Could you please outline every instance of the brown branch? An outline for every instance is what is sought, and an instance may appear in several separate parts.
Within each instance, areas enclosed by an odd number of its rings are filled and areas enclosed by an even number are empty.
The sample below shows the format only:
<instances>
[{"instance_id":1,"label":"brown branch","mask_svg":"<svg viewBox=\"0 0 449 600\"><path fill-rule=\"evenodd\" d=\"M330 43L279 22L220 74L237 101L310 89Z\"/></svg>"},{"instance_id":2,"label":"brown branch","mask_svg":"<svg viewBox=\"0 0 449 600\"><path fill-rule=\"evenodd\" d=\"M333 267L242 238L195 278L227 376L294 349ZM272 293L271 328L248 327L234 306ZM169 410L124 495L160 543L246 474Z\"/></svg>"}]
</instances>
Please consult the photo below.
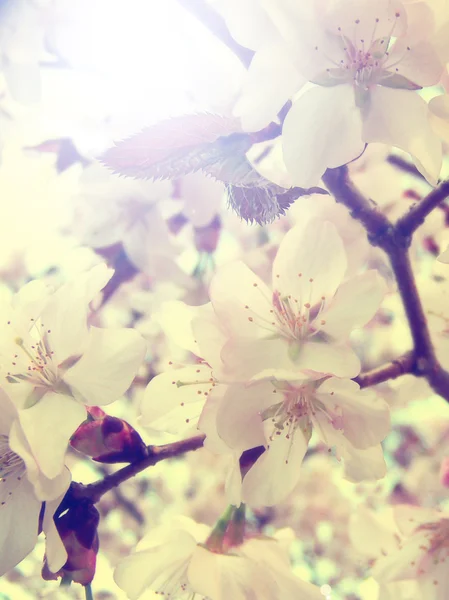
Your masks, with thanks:
<instances>
[{"instance_id":1,"label":"brown branch","mask_svg":"<svg viewBox=\"0 0 449 600\"><path fill-rule=\"evenodd\" d=\"M398 155L389 155L386 160L390 164L396 167L400 170L422 180L422 181L426 181L425 178L416 167L414 164Z\"/></svg>"},{"instance_id":2,"label":"brown branch","mask_svg":"<svg viewBox=\"0 0 449 600\"><path fill-rule=\"evenodd\" d=\"M254 55L253 51L237 43L231 35L223 18L210 6L206 0L178 0L179 4L194 16L219 40L228 47L241 62L247 69Z\"/></svg>"},{"instance_id":3,"label":"brown branch","mask_svg":"<svg viewBox=\"0 0 449 600\"><path fill-rule=\"evenodd\" d=\"M103 495L117 486L136 475L147 468L154 465L163 460L176 457L190 451L196 450L202 447L205 439L205 435L200 435L187 439L160 446L148 446L148 455L142 459L126 466L98 481L88 485L76 484L72 492L74 500L86 499L93 503L98 502Z\"/></svg>"},{"instance_id":4,"label":"brown branch","mask_svg":"<svg viewBox=\"0 0 449 600\"><path fill-rule=\"evenodd\" d=\"M128 499L122 492L120 488L116 488L111 492L113 492L116 503L127 513L140 525L142 525L145 523L145 519L142 513L137 507L132 500ZM99 465L99 471L103 476L103 478L109 477L110 474L107 469L104 465Z\"/></svg>"},{"instance_id":5,"label":"brown branch","mask_svg":"<svg viewBox=\"0 0 449 600\"><path fill-rule=\"evenodd\" d=\"M409 352L386 364L367 372L361 374L354 379L360 386L362 388L370 387L401 376L408 373L414 373L416 363L413 351Z\"/></svg>"},{"instance_id":6,"label":"brown branch","mask_svg":"<svg viewBox=\"0 0 449 600\"><path fill-rule=\"evenodd\" d=\"M405 236L411 236L424 221L427 216L446 199L449 197L449 180L446 180L434 189L418 203L412 206L408 213L399 219L396 225L398 232Z\"/></svg>"},{"instance_id":7,"label":"brown branch","mask_svg":"<svg viewBox=\"0 0 449 600\"><path fill-rule=\"evenodd\" d=\"M423 307L415 283L408 251L413 233L428 213L449 195L449 182L445 182L433 191L394 226L377 208L374 204L362 195L349 179L347 166L336 169L328 169L322 179L337 201L343 204L350 210L353 217L362 223L372 244L381 247L389 258L407 318L413 340L413 374L425 377L433 389L449 402L449 373L442 368L436 357Z\"/></svg>"}]
</instances>

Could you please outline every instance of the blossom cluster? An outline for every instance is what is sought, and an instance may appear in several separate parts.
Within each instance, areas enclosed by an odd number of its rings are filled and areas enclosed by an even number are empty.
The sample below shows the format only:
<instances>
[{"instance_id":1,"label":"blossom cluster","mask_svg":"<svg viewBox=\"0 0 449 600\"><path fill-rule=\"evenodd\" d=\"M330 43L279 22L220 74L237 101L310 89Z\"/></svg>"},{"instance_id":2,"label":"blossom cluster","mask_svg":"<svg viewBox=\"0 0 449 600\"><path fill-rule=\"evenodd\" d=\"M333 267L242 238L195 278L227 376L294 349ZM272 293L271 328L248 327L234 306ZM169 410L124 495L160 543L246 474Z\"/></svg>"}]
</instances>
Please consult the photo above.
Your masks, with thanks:
<instances>
[{"instance_id":1,"label":"blossom cluster","mask_svg":"<svg viewBox=\"0 0 449 600\"><path fill-rule=\"evenodd\" d=\"M166 0L162 8L142 0L24 0L0 3L0 240L0 517L0 597L93 598L191 600L444 600L449 597L448 429L449 409L448 287L449 239L449 1L441 0Z\"/></svg>"}]
</instances>

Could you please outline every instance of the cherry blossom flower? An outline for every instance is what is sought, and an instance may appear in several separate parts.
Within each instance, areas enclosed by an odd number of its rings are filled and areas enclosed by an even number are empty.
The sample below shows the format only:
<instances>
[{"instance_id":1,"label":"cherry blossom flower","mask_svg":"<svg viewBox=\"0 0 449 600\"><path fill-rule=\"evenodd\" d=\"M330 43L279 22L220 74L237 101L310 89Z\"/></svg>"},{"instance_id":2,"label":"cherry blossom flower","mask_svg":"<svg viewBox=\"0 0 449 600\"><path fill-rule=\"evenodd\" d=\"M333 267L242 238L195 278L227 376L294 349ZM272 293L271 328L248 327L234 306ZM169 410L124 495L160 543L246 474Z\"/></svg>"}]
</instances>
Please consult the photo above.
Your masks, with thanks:
<instances>
[{"instance_id":1,"label":"cherry blossom flower","mask_svg":"<svg viewBox=\"0 0 449 600\"><path fill-rule=\"evenodd\" d=\"M197 523L185 517L176 517L171 523L154 529L143 538L136 548L136 552L123 560L117 565L114 575L115 582L127 593L129 600L137 600L147 588L154 590L168 599L187 600L193 597L211 600L249 600L281 600L298 597L302 600L321 600L322 596L318 588L297 578L291 573L286 554L275 539L266 538L245 540L240 546L233 546L227 553L213 552L203 546L210 531L208 527Z\"/></svg>"},{"instance_id":2,"label":"cherry blossom flower","mask_svg":"<svg viewBox=\"0 0 449 600\"><path fill-rule=\"evenodd\" d=\"M83 173L80 179L78 192L75 196L77 204L77 214L76 225L79 235L86 243L94 248L103 248L121 242L130 261L140 270L155 277L168 279L175 276L178 267L174 262L177 252L170 235L169 228L160 211L160 202L169 198L172 190L172 183L165 181L152 182L134 180L130 178L120 178L101 165L95 164L88 167Z\"/></svg>"},{"instance_id":3,"label":"cherry blossom flower","mask_svg":"<svg viewBox=\"0 0 449 600\"><path fill-rule=\"evenodd\" d=\"M39 527L39 520L43 499L47 500L44 513L42 528L47 537L47 553L49 557L49 567L57 571L65 562L67 557L53 521L53 515L70 483L70 476L67 469L63 470L56 480L50 481L40 472L36 463L26 463L15 451L17 437L20 433L17 428L17 410L4 392L0 389L0 410L1 414L0 429L0 575L2 575L20 562L36 545ZM34 482L37 475L40 480L40 486L45 492L42 497L36 496Z\"/></svg>"},{"instance_id":4,"label":"cherry blossom flower","mask_svg":"<svg viewBox=\"0 0 449 600\"><path fill-rule=\"evenodd\" d=\"M398 527L404 537L398 549L379 559L372 572L373 577L380 582L393 582L416 579L422 598L429 600L443 600L449 596L449 576L447 568L447 562L449 555L449 515L438 511L411 506L399 505L395 507L395 520Z\"/></svg>"},{"instance_id":5,"label":"cherry blossom flower","mask_svg":"<svg viewBox=\"0 0 449 600\"><path fill-rule=\"evenodd\" d=\"M219 403L216 414L215 428L223 442L235 450L248 449L262 445L266 448L243 478L241 495L242 501L252 506L269 506L279 503L294 489L300 478L300 470L313 430L319 439L330 448L335 447L337 457L344 459L346 476L353 481L382 478L386 471L380 443L389 432L390 422L388 405L370 390L360 390L358 384L351 380L330 377L312 380L292 381L266 380L247 385L230 385ZM203 428L206 434L213 433L214 423L209 423L210 429Z\"/></svg>"},{"instance_id":6,"label":"cherry blossom flower","mask_svg":"<svg viewBox=\"0 0 449 600\"><path fill-rule=\"evenodd\" d=\"M0 356L4 386L19 412L15 424L22 434L16 437L14 450L20 455L30 471L35 460L44 476L51 480L57 478L63 469L68 440L86 416L85 405L103 405L118 399L129 387L144 357L145 343L136 331L129 329L103 329L87 326L89 303L107 283L112 273L104 264L98 266L61 287L53 294L40 282L32 282L20 290L9 304L5 303L0 308L3 335L0 347ZM41 494L38 479L36 492Z\"/></svg>"},{"instance_id":7,"label":"cherry blossom flower","mask_svg":"<svg viewBox=\"0 0 449 600\"><path fill-rule=\"evenodd\" d=\"M297 379L301 372L309 371L332 374L341 377L355 377L360 371L360 361L347 342L350 332L368 322L374 315L384 294L385 286L376 271L370 270L346 280L347 260L344 246L333 224L325 221L313 220L291 229L283 239L273 264L272 277L272 290L241 262L229 263L218 270L211 283L210 296L214 311L228 337L221 351L225 380L241 381L274 375L278 379Z\"/></svg>"},{"instance_id":8,"label":"cherry blossom flower","mask_svg":"<svg viewBox=\"0 0 449 600\"><path fill-rule=\"evenodd\" d=\"M300 91L284 121L282 137L285 163L293 178L293 184L305 187L316 185L326 168L334 168L350 162L362 153L366 143L379 142L398 147L411 154L417 166L430 182L436 183L441 167L441 142L430 126L427 103L414 90L437 84L444 70L441 59L429 40L433 32L433 20L430 8L421 3L421 10L416 11L396 0L324 1L319 0L297 3L286 0L268 0L264 3L245 0L243 10L240 3L221 3L221 9L235 38L241 43L256 50L242 97L235 107L235 114L241 117L245 128L250 131L260 129L273 119L286 101Z\"/></svg>"}]
</instances>

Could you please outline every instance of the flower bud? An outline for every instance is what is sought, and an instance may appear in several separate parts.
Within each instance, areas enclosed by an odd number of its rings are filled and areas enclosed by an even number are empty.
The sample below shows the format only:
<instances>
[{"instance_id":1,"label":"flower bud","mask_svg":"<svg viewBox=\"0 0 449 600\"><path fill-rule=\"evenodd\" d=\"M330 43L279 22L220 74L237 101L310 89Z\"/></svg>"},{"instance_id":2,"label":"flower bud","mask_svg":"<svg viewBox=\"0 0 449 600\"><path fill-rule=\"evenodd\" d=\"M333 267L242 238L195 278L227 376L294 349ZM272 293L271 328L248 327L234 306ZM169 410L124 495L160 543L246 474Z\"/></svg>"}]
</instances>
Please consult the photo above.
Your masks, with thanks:
<instances>
[{"instance_id":1,"label":"flower bud","mask_svg":"<svg viewBox=\"0 0 449 600\"><path fill-rule=\"evenodd\" d=\"M90 584L95 574L96 558L99 547L97 528L99 521L99 512L90 501L79 501L61 513L59 517L55 518L55 524L68 556L67 561L57 573L51 572L48 566L46 556L44 560L44 565L42 571L42 577L47 580L57 579L59 577L84 585Z\"/></svg>"},{"instance_id":2,"label":"flower bud","mask_svg":"<svg viewBox=\"0 0 449 600\"><path fill-rule=\"evenodd\" d=\"M89 418L81 424L72 436L70 443L73 448L97 461L105 463L132 462L147 456L147 449L139 434L124 420L107 415L97 407L91 407L89 411Z\"/></svg>"}]
</instances>

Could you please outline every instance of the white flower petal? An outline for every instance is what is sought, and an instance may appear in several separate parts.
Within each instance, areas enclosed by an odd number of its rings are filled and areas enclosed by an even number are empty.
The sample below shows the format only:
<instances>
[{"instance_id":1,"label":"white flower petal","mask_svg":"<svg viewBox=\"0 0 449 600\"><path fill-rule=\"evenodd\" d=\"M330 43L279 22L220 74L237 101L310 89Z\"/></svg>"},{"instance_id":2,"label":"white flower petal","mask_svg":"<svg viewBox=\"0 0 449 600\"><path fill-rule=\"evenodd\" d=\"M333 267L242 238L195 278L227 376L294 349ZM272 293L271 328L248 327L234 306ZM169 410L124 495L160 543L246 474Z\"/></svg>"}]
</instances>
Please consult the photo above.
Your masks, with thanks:
<instances>
[{"instance_id":1,"label":"white flower petal","mask_svg":"<svg viewBox=\"0 0 449 600\"><path fill-rule=\"evenodd\" d=\"M274 389L272 383L266 381L250 385L233 385L229 386L219 404L217 412L217 432L230 449L244 450L267 444L260 413L270 406L276 403L276 397L273 393Z\"/></svg>"},{"instance_id":2,"label":"white flower petal","mask_svg":"<svg viewBox=\"0 0 449 600\"><path fill-rule=\"evenodd\" d=\"M307 188L318 184L326 168L333 168L346 164L360 155L366 145L362 139L362 128L360 112L356 106L352 85L339 85L334 87L323 87L317 86L307 91L294 102L284 122L282 134L284 161L295 185Z\"/></svg>"},{"instance_id":3,"label":"white flower petal","mask_svg":"<svg viewBox=\"0 0 449 600\"><path fill-rule=\"evenodd\" d=\"M19 411L19 418L21 427L35 459L44 475L50 479L56 478L63 471L65 455L70 437L85 418L86 414L85 408L72 398L61 394L49 392L31 408ZM19 448L13 448L17 453L21 455Z\"/></svg>"},{"instance_id":4,"label":"white flower petal","mask_svg":"<svg viewBox=\"0 0 449 600\"><path fill-rule=\"evenodd\" d=\"M325 296L327 302L334 295L338 287L342 283L347 267L346 253L341 239L335 227L331 222L318 219L309 221L303 226L295 226L284 236L273 264L272 279L273 289L279 291L282 297L292 295L292 311L305 313L304 304L309 303L313 308Z\"/></svg>"},{"instance_id":5,"label":"white flower petal","mask_svg":"<svg viewBox=\"0 0 449 600\"><path fill-rule=\"evenodd\" d=\"M308 444L301 430L296 429L287 439L286 432L282 431L280 435L274 435L267 450L262 454L244 477L242 487L242 501L253 507L270 506L280 503L294 488L300 479L300 469Z\"/></svg>"},{"instance_id":6,"label":"white flower petal","mask_svg":"<svg viewBox=\"0 0 449 600\"><path fill-rule=\"evenodd\" d=\"M341 425L343 435L355 448L364 449L376 445L384 439L390 430L390 411L386 402L370 390L361 390L357 383L348 379L329 378L316 391L316 396L326 406L336 405L342 412Z\"/></svg>"},{"instance_id":7,"label":"white flower petal","mask_svg":"<svg viewBox=\"0 0 449 600\"><path fill-rule=\"evenodd\" d=\"M291 60L288 50L280 41L276 40L276 42L262 47L255 55L251 62L244 85L241 96L233 110L234 115L240 117L244 131L258 131L276 119L277 114L287 100L305 84L306 80L297 70Z\"/></svg>"},{"instance_id":8,"label":"white flower petal","mask_svg":"<svg viewBox=\"0 0 449 600\"><path fill-rule=\"evenodd\" d=\"M104 264L100 264L89 271L80 275L74 280L62 286L51 296L41 316L44 331L51 331L48 335L50 348L54 353L55 360L59 363L71 356L81 355L85 347L88 332L87 325L87 316L89 308L89 304L112 277L113 271Z\"/></svg>"},{"instance_id":9,"label":"white flower petal","mask_svg":"<svg viewBox=\"0 0 449 600\"><path fill-rule=\"evenodd\" d=\"M382 447L380 444L376 446L363 450L354 448L349 443L338 446L338 451L345 463L345 476L351 481L355 482L367 480L375 480L382 479L386 473L386 464L383 455Z\"/></svg>"},{"instance_id":10,"label":"white flower petal","mask_svg":"<svg viewBox=\"0 0 449 600\"><path fill-rule=\"evenodd\" d=\"M341 344L332 344L324 342L308 342L301 346L295 364L297 369L303 371L311 370L319 373L332 374L341 377L346 377L351 378L358 375L361 367L360 360L349 345Z\"/></svg>"},{"instance_id":11,"label":"white flower petal","mask_svg":"<svg viewBox=\"0 0 449 600\"><path fill-rule=\"evenodd\" d=\"M320 325L319 329L337 340L347 338L353 329L361 327L371 320L378 309L386 291L386 284L376 270L369 270L346 281L339 287L334 297L326 309L322 316L325 321L325 325Z\"/></svg>"},{"instance_id":12,"label":"white flower petal","mask_svg":"<svg viewBox=\"0 0 449 600\"><path fill-rule=\"evenodd\" d=\"M188 578L192 589L196 592L214 600L254 600L258 598L254 589L258 585L254 575L254 568L251 562L246 558L234 555L224 555L213 553L202 547L197 547L193 553L188 569Z\"/></svg>"},{"instance_id":13,"label":"white flower petal","mask_svg":"<svg viewBox=\"0 0 449 600\"><path fill-rule=\"evenodd\" d=\"M159 374L152 378L145 391L140 408L141 414L141 424L154 430L163 431L174 434L179 434L195 425L208 395L214 384L209 367L204 365L192 365L187 367Z\"/></svg>"},{"instance_id":14,"label":"white flower petal","mask_svg":"<svg viewBox=\"0 0 449 600\"><path fill-rule=\"evenodd\" d=\"M289 356L289 340L280 337L271 339L257 339L257 325L254 324L255 335L254 339L236 338L231 338L224 346L221 353L221 357L224 365L224 374L227 381L247 381L252 378L261 377L267 377L276 373L277 370L285 370L298 371Z\"/></svg>"},{"instance_id":15,"label":"white flower petal","mask_svg":"<svg viewBox=\"0 0 449 600\"><path fill-rule=\"evenodd\" d=\"M270 323L274 320L271 313L272 307L272 294L267 285L241 261L236 261L225 265L218 269L211 282L209 293L216 314L229 333L242 337L246 335L252 338L257 337L262 338L267 336L267 331L255 325L256 320Z\"/></svg>"},{"instance_id":16,"label":"white flower petal","mask_svg":"<svg viewBox=\"0 0 449 600\"><path fill-rule=\"evenodd\" d=\"M54 514L63 499L64 495L64 494L49 502L46 502L45 507L43 523L43 530L46 536L46 550L45 552L49 570L54 573L58 572L63 566L67 560L68 556L64 545L61 539L54 520Z\"/></svg>"},{"instance_id":17,"label":"white flower petal","mask_svg":"<svg viewBox=\"0 0 449 600\"><path fill-rule=\"evenodd\" d=\"M419 169L430 183L436 185L440 174L442 162L442 153L441 142L430 126L428 105L422 98L415 93L408 90L387 88L381 86L377 86L371 90L369 109L365 117L363 127L363 138L367 143L378 142L398 147L411 155Z\"/></svg>"},{"instance_id":18,"label":"white flower petal","mask_svg":"<svg viewBox=\"0 0 449 600\"><path fill-rule=\"evenodd\" d=\"M103 329L91 327L88 334L87 346L79 361L67 371L63 378L66 383L70 385L75 395L84 403L90 405L101 405L108 404L119 398L130 386L144 358L146 350L146 343L139 333L132 329Z\"/></svg>"},{"instance_id":19,"label":"white flower petal","mask_svg":"<svg viewBox=\"0 0 449 600\"><path fill-rule=\"evenodd\" d=\"M14 489L13 494L0 509L0 577L18 564L34 547L37 541L38 523L41 503L34 495L32 487L24 475L23 479L18 486Z\"/></svg>"}]
</instances>

